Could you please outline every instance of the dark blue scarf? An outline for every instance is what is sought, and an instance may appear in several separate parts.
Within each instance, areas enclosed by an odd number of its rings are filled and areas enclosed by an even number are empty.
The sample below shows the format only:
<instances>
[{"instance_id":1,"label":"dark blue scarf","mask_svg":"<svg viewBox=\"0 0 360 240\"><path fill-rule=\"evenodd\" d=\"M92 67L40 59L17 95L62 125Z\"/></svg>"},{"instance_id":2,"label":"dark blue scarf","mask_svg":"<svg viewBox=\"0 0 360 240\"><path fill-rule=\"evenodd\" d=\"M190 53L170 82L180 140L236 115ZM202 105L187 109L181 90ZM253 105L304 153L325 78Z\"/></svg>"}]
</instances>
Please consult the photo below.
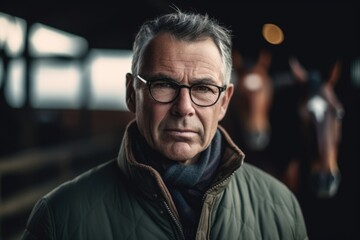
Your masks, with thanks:
<instances>
[{"instance_id":1,"label":"dark blue scarf","mask_svg":"<svg viewBox=\"0 0 360 240\"><path fill-rule=\"evenodd\" d=\"M218 129L209 147L203 152L201 154L198 161L194 164L190 165L184 165L174 161L170 161L149 147L145 140L139 132L136 126L134 130L136 137L136 141L133 147L135 156L139 162L152 166L159 172L172 195L174 201L177 207L181 220L183 226L186 239L194 239L202 207L202 197L212 182L221 158L221 134Z\"/></svg>"}]
</instances>

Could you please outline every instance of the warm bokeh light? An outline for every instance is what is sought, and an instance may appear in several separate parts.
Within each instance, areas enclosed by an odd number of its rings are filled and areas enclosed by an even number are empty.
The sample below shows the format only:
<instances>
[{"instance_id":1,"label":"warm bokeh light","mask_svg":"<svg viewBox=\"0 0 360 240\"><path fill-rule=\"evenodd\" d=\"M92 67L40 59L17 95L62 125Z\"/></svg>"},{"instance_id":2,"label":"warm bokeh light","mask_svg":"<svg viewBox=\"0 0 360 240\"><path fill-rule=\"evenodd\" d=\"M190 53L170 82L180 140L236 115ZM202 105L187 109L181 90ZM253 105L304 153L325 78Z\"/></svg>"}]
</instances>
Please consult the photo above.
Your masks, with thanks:
<instances>
[{"instance_id":1,"label":"warm bokeh light","mask_svg":"<svg viewBox=\"0 0 360 240\"><path fill-rule=\"evenodd\" d=\"M284 34L280 27L276 25L271 23L268 23L263 25L262 32L264 39L271 44L277 45L282 43L284 40Z\"/></svg>"}]
</instances>

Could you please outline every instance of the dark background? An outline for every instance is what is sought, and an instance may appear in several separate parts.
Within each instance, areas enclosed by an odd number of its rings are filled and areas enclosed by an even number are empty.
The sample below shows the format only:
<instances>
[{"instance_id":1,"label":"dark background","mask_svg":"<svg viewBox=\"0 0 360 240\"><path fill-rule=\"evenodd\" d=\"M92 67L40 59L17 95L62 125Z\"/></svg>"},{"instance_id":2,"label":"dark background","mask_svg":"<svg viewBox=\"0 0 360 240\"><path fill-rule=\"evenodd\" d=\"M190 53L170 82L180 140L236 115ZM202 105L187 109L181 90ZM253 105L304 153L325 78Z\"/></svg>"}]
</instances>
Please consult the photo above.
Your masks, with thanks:
<instances>
[{"instance_id":1,"label":"dark background","mask_svg":"<svg viewBox=\"0 0 360 240\"><path fill-rule=\"evenodd\" d=\"M352 82L350 72L352 62L360 57L359 16L358 9L354 4L336 3L332 4L283 2L272 3L266 2L257 2L247 3L220 1L215 2L199 1L136 0L111 2L103 1L79 3L75 1L68 3L61 1L16 1L6 0L0 2L0 11L25 19L28 25L38 22L87 38L90 48L111 49L131 49L134 37L140 25L147 19L170 11L172 3L184 10L192 10L208 13L233 30L234 44L245 56L254 57L262 47L273 52L273 71L280 71L288 69L287 60L289 56L296 56L308 67L312 67L326 71L338 58L343 61L343 71L336 92L346 111L343 126L343 135L339 155L339 166L342 172L342 184L338 194L333 199L314 200L312 207L306 209L305 217L308 225L311 239L352 239L358 235L359 197L359 140L360 107L359 86ZM72 140L88 138L100 133L109 131L118 136L132 115L126 112L115 113L111 112L65 111L49 111L54 121L46 124L38 120L43 111L27 108L17 110L7 109L13 119L4 122L4 114L0 114L1 122L1 142L3 146L0 157L0 161L31 148L36 148L43 151L53 150L59 146L63 149L73 145ZM271 46L264 41L261 35L261 27L266 22L277 23L285 32L285 42L279 46ZM107 148L101 148L91 157L104 159L115 155L121 137L111 140ZM17 222L20 230L29 213L29 208L21 215L2 220L2 233L11 235L7 230ZM8 187L3 187L2 192L12 193L12 189L25 183L15 180L15 176L4 180L3 184L8 183ZM36 177L38 182L58 173L57 169L50 167ZM79 146L76 157L88 161L88 156L79 154ZM96 161L91 160L91 164L84 165L82 169L95 165ZM34 181L34 176L29 175L28 180ZM1 105L2 110L8 107ZM109 126L104 131L104 125Z\"/></svg>"},{"instance_id":2,"label":"dark background","mask_svg":"<svg viewBox=\"0 0 360 240\"><path fill-rule=\"evenodd\" d=\"M352 4L336 4L285 2L247 2L243 3L234 1L192 1L188 0L180 1L154 0L104 1L81 3L77 1L64 2L60 1L14 1L4 0L0 6L2 11L26 19L28 23L39 22L86 38L89 42L91 48L130 49L135 33L142 22L149 18L171 10L171 6L176 6L184 10L194 10L200 12L206 12L210 15L215 17L233 30L236 42L246 50L254 49L265 44L260 34L261 25L267 21L275 23L284 29L286 39L281 49L285 53L320 55L325 54L333 56L352 54L358 46L358 39L356 35L359 19L357 8Z\"/></svg>"}]
</instances>

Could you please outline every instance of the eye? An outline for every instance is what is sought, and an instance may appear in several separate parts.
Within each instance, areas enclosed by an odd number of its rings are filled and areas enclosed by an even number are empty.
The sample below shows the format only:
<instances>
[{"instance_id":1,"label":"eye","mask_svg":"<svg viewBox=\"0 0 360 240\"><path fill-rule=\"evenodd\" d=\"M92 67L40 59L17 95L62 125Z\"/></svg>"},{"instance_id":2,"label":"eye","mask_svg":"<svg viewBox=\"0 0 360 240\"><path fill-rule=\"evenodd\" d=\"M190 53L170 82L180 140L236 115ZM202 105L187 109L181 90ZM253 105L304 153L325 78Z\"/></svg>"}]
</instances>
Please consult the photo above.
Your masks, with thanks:
<instances>
[{"instance_id":1,"label":"eye","mask_svg":"<svg viewBox=\"0 0 360 240\"><path fill-rule=\"evenodd\" d=\"M217 88L211 85L201 84L197 84L192 86L192 91L195 91L201 93L215 93L217 92Z\"/></svg>"},{"instance_id":2,"label":"eye","mask_svg":"<svg viewBox=\"0 0 360 240\"><path fill-rule=\"evenodd\" d=\"M178 87L178 85L172 82L166 81L162 81L162 80L160 81L154 81L151 83L151 87L157 89L177 89Z\"/></svg>"}]
</instances>

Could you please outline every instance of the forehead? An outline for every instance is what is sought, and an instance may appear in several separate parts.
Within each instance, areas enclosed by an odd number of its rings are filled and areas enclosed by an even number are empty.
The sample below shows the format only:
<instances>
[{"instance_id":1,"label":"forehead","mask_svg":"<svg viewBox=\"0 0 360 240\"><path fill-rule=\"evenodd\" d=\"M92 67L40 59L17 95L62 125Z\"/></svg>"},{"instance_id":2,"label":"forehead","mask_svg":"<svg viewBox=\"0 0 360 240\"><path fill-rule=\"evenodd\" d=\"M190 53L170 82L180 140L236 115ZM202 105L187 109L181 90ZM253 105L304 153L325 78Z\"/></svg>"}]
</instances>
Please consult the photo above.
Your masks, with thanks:
<instances>
[{"instance_id":1,"label":"forehead","mask_svg":"<svg viewBox=\"0 0 360 240\"><path fill-rule=\"evenodd\" d=\"M141 68L141 72L145 72L147 74L163 74L181 78L199 78L197 77L216 79L222 82L223 76L223 64L220 52L214 42L209 38L193 41L178 40L172 35L165 33L161 33L151 41L145 50L142 61Z\"/></svg>"}]
</instances>

